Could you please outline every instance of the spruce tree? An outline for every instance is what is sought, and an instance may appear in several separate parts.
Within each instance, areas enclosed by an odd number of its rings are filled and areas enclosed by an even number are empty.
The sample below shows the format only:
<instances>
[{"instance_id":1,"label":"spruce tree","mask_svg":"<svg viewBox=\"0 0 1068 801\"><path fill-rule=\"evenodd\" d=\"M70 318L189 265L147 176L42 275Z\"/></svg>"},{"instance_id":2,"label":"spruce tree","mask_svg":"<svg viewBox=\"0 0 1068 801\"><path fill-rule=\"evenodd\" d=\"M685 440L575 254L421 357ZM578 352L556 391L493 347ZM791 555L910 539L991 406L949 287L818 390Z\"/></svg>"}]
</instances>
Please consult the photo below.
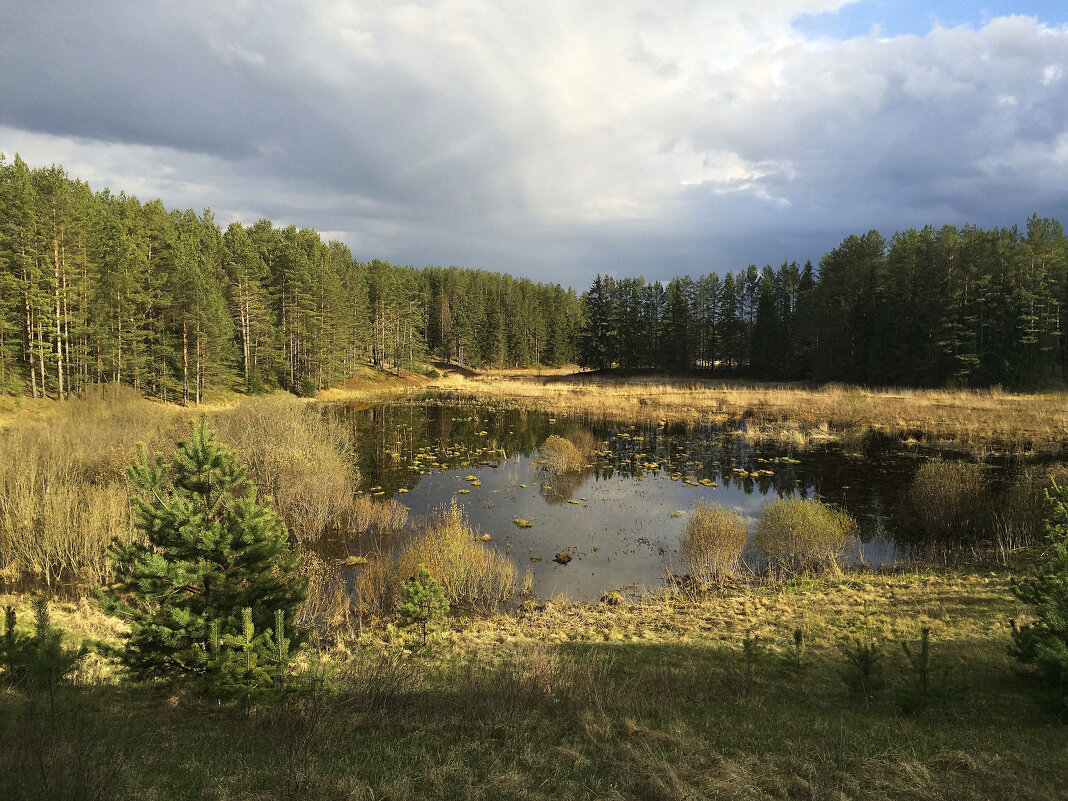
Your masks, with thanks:
<instances>
[{"instance_id":1,"label":"spruce tree","mask_svg":"<svg viewBox=\"0 0 1068 801\"><path fill-rule=\"evenodd\" d=\"M189 438L179 443L168 464L157 454L151 459L141 445L138 462L127 471L136 494L132 500L145 541L112 548L116 581L99 595L103 609L126 620L131 625L120 657L136 678L178 678L202 676L212 671L211 636L240 637L246 628L241 610L250 606L256 631L265 631L275 624L279 610L294 649L301 643L293 618L298 605L306 596L308 579L299 572L299 558L290 548L284 524L268 505L262 503L233 451L219 443L202 415L198 423L190 422Z\"/></svg>"}]
</instances>

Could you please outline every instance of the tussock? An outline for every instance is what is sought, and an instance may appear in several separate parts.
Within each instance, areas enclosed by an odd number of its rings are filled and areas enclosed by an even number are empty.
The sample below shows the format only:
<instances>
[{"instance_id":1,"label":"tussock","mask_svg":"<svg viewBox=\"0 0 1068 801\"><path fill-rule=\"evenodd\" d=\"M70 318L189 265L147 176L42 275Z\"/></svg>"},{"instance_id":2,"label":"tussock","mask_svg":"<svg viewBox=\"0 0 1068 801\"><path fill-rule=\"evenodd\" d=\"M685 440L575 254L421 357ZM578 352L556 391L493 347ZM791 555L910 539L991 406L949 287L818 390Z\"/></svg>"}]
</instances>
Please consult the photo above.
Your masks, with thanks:
<instances>
[{"instance_id":1,"label":"tussock","mask_svg":"<svg viewBox=\"0 0 1068 801\"><path fill-rule=\"evenodd\" d=\"M709 505L702 499L689 515L681 544L683 559L691 575L700 582L720 582L736 572L748 537L748 528L742 516L733 510L726 510L719 504Z\"/></svg>"},{"instance_id":2,"label":"tussock","mask_svg":"<svg viewBox=\"0 0 1068 801\"><path fill-rule=\"evenodd\" d=\"M768 557L770 567L793 573L840 572L839 559L852 542L857 529L856 521L847 513L829 506L818 500L788 499L773 501L765 507L757 523L755 541L757 548Z\"/></svg>"},{"instance_id":3,"label":"tussock","mask_svg":"<svg viewBox=\"0 0 1068 801\"><path fill-rule=\"evenodd\" d=\"M397 569L402 580L414 575L419 564L425 565L431 574L443 586L450 604L462 606L493 607L508 601L520 590L519 573L510 559L475 539L478 533L468 522L463 512L454 501L450 506L440 509L411 540L398 556Z\"/></svg>"}]
</instances>

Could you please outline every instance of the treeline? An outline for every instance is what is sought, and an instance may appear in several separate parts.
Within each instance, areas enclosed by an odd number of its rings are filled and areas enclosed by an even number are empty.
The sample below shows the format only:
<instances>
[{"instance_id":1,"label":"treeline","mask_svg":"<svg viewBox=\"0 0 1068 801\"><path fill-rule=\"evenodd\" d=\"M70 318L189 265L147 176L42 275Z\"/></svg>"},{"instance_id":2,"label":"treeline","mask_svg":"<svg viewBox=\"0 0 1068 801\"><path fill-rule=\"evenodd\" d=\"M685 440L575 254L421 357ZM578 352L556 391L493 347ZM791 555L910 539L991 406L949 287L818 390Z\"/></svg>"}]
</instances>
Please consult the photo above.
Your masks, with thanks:
<instances>
[{"instance_id":1,"label":"treeline","mask_svg":"<svg viewBox=\"0 0 1068 801\"><path fill-rule=\"evenodd\" d=\"M654 368L677 372L735 369L761 378L838 380L877 385L940 386L1033 386L1065 376L1068 357L1068 242L1059 221L1032 216L1025 236L1015 229L984 230L976 227L906 230L887 241L876 231L848 237L820 261L818 270L792 262L776 268L751 266L735 274L676 278L664 285L639 278L598 277L583 298L584 324L579 343L580 363L591 367Z\"/></svg>"},{"instance_id":2,"label":"treeline","mask_svg":"<svg viewBox=\"0 0 1068 801\"><path fill-rule=\"evenodd\" d=\"M381 261L357 262L341 242L324 243L314 229L277 228L268 220L220 229L209 212L167 210L159 199L144 203L129 195L92 191L86 182L70 179L61 167L31 169L18 156L10 163L0 153L0 390L63 398L93 383L123 383L164 399L199 402L208 387L241 386L252 392L278 385L305 394L347 378L365 363L385 369L417 369L431 356L468 365L560 364L572 361L580 304L573 291L504 275L450 267L415 269Z\"/></svg>"}]
</instances>

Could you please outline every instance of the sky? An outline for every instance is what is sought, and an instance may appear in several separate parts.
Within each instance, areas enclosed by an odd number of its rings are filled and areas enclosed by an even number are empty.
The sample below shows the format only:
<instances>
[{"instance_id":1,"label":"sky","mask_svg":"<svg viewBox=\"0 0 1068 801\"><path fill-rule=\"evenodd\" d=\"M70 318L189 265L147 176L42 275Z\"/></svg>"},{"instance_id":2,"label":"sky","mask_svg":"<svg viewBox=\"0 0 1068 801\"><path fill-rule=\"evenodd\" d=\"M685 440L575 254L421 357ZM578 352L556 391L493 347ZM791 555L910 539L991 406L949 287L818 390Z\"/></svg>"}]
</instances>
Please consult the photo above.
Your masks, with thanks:
<instances>
[{"instance_id":1,"label":"sky","mask_svg":"<svg viewBox=\"0 0 1068 801\"><path fill-rule=\"evenodd\" d=\"M36 166L63 165L71 177L177 208L212 209L219 224L259 220L315 228L326 238L345 241L357 259L487 269L586 289L596 273L659 279L820 258L849 234L943 225L1024 226L1032 212L1068 221L1068 5L1061 2L915 2L911 0L456 0L331 2L0 0L0 151Z\"/></svg>"}]
</instances>

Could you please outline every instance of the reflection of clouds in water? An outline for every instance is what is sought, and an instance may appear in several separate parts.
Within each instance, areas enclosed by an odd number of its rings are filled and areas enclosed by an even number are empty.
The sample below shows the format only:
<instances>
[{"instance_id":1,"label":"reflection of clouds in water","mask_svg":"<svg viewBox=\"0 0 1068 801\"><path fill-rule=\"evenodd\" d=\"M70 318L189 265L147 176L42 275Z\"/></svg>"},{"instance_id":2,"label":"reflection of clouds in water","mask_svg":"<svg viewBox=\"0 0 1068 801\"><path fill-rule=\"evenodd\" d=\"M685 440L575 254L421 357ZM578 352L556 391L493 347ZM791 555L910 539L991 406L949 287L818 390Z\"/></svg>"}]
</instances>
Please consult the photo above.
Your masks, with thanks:
<instances>
[{"instance_id":1,"label":"reflection of clouds in water","mask_svg":"<svg viewBox=\"0 0 1068 801\"><path fill-rule=\"evenodd\" d=\"M424 477L404 499L414 514L428 514L454 497L467 513L472 524L494 537L494 546L510 552L520 570L530 569L534 577L534 590L541 598L561 594L580 600L597 599L605 590L624 585L655 587L663 583L664 570L680 568L678 549L688 513L701 499L739 511L752 526L764 505L777 495L746 494L739 486L717 487L693 486L647 475L643 480L622 476L593 480L593 471L549 476L525 456L518 465L510 462L505 469L465 468ZM464 495L455 495L466 474L477 474L483 485ZM556 553L567 550L575 556L569 565L561 566L551 560ZM512 521L518 517L534 523L531 528L518 528ZM529 562L531 556L541 557L542 562ZM574 505L565 501L587 498ZM543 481L553 490L542 491Z\"/></svg>"},{"instance_id":2,"label":"reflection of clouds in water","mask_svg":"<svg viewBox=\"0 0 1068 801\"><path fill-rule=\"evenodd\" d=\"M403 485L412 489L398 499L420 516L454 499L465 508L473 524L494 537L493 546L509 551L521 570L533 569L536 591L544 597L560 591L579 599L596 599L604 590L623 584L662 585L664 566L679 566L676 555L689 512L701 499L740 512L752 531L764 505L776 498L797 494L811 498L818 488L826 500L847 504L860 521L875 507L891 515L893 500L914 471L915 459L892 453L869 454L861 464L830 448L797 454L769 446L754 446L710 426L671 427L665 431L642 425L609 428L600 423L583 422L612 455L607 460L598 456L594 470L555 476L541 475L535 463L537 444L552 432L569 432L578 422L558 417L555 427L547 424L548 416L537 412L495 411L475 407L421 406L405 405L409 453L421 452L417 464L386 462L373 446L383 429L395 427L396 415L376 410L354 440L365 482L383 485L388 493ZM496 440L510 457L491 469L477 463L502 458L489 452L484 430L499 432ZM864 546L864 557L871 562L887 560L877 542ZM686 479L716 481L719 487L693 486L668 478L671 471ZM550 561L557 552L571 549L575 558L565 568ZM483 485L477 488L461 481L467 474L477 474ZM430 461L459 466L442 474L430 466ZM533 521L533 528L521 529L512 524L515 517ZM415 477L413 469L432 469L428 475ZM438 440L439 431L448 431L451 440ZM530 564L529 556L539 556L544 561ZM660 465L659 475L646 465ZM541 487L547 483L553 489L543 494Z\"/></svg>"}]
</instances>

